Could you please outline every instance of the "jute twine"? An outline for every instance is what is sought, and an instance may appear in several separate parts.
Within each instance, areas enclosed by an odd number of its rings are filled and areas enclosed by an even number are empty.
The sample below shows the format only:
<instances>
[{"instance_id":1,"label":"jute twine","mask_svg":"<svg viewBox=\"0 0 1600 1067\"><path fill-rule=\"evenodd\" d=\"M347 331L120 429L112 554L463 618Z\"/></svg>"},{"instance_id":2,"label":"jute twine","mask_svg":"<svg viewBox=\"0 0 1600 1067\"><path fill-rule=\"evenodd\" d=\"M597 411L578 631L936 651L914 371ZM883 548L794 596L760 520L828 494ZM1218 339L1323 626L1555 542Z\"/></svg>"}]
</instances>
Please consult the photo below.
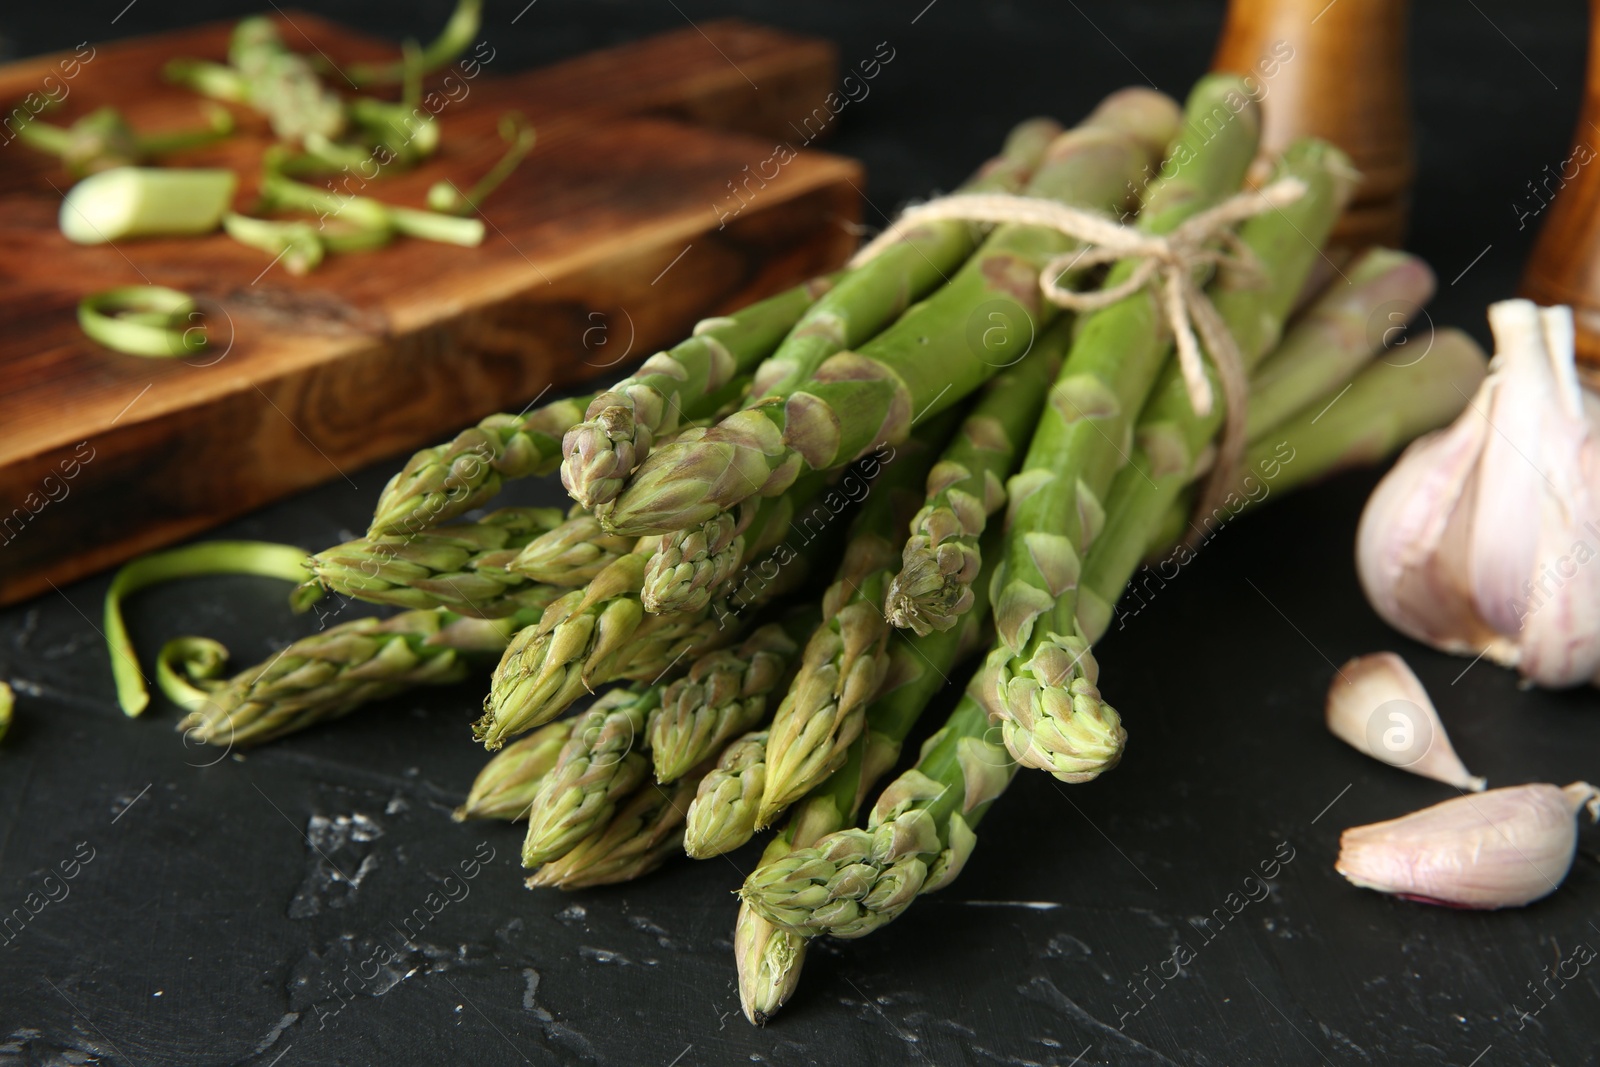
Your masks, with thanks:
<instances>
[{"instance_id":1,"label":"jute twine","mask_svg":"<svg viewBox=\"0 0 1600 1067\"><path fill-rule=\"evenodd\" d=\"M1195 279L1203 267L1221 267L1259 277L1260 265L1232 228L1239 222L1291 203L1306 194L1306 185L1297 178L1283 178L1260 190L1240 193L1182 223L1164 236L1147 234L1095 213L1040 198L1003 194L960 194L943 197L906 209L883 233L859 250L848 266L857 267L903 239L916 224L937 220L961 220L991 223L1018 223L1052 228L1082 243L1083 247L1053 257L1040 272L1039 284L1044 297L1056 305L1077 312L1090 312L1113 304L1149 287L1174 335L1180 368L1190 402L1198 416L1210 415L1215 401L1202 356L1201 343L1215 366L1225 405L1225 420L1215 462L1195 507L1196 517L1210 513L1230 490L1244 451L1249 384L1237 342ZM1062 285L1064 274L1125 258L1136 263L1123 281L1098 290L1079 292Z\"/></svg>"}]
</instances>

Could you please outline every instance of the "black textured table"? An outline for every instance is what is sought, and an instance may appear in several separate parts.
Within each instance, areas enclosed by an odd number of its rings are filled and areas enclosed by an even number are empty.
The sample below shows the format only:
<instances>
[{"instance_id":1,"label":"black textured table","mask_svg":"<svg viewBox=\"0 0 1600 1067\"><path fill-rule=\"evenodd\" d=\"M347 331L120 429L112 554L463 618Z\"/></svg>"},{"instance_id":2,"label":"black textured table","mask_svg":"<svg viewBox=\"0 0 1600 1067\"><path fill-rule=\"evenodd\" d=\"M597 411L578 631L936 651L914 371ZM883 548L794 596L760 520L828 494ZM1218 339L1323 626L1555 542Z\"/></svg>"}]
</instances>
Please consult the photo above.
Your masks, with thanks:
<instances>
[{"instance_id":1,"label":"black textured table","mask_svg":"<svg viewBox=\"0 0 1600 1067\"><path fill-rule=\"evenodd\" d=\"M1600 718L1594 693L1524 694L1508 672L1437 655L1396 637L1363 604L1350 561L1356 516L1376 474L1360 473L1286 499L1229 528L1103 642L1102 681L1132 733L1124 764L1095 784L1070 788L1027 772L980 829L980 846L962 878L868 940L819 945L793 1003L764 1031L739 1017L729 942L735 888L758 854L754 844L721 861L675 863L639 884L572 895L522 889L516 829L448 820L484 755L467 737L482 686L419 693L238 757L183 746L165 701L135 722L118 712L97 623L105 577L0 612L0 672L20 693L16 724L0 750L0 915L28 910L0 939L0 1064L736 1064L1595 1064L1598 972L1532 992L1559 962L1600 941L1595 831L1585 830L1573 875L1551 899L1508 914L1463 913L1399 902L1349 887L1332 869L1339 830L1445 799L1452 791L1365 759L1326 735L1320 708L1336 662L1386 647L1406 654L1430 689L1467 764L1497 785L1600 776ZM1147 79L1180 96L1205 68L1222 13L1219 2L984 3L956 0L791 5L675 0L492 4L484 32L510 64L532 64L699 19L732 13L837 38L847 64L888 42L895 58L844 113L834 147L869 163L869 216L958 181L1016 118L1039 111L1074 119L1110 88ZM1483 306L1511 293L1534 228L1517 229L1528 181L1563 160L1582 85L1583 4L1420 3L1412 36L1421 164L1412 244L1441 275L1432 317L1484 336ZM129 617L145 655L176 633L209 634L252 663L318 623L286 611L281 584L215 578L142 594ZM23 55L246 12L255 4L112 0L89 9L7 4L0 27L11 55ZM358 531L398 457L216 532L321 548ZM393 37L430 35L445 4L366 1L316 5L326 14ZM1266 897L1245 881L1270 860L1279 865ZM534 486L517 501L555 503L554 486Z\"/></svg>"}]
</instances>

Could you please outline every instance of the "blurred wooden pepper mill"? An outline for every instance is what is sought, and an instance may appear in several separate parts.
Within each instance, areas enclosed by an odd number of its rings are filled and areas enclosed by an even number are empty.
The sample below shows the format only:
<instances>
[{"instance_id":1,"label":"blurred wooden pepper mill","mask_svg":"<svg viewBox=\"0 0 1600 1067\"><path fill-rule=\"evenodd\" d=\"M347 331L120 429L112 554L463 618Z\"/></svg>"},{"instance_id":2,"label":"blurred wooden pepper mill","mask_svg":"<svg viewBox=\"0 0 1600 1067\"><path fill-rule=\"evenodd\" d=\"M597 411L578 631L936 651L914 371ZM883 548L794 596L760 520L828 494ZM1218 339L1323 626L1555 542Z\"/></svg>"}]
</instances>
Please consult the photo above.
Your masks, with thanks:
<instances>
[{"instance_id":1,"label":"blurred wooden pepper mill","mask_svg":"<svg viewBox=\"0 0 1600 1067\"><path fill-rule=\"evenodd\" d=\"M1410 92L1405 62L1408 2L1401 0L1230 0L1226 21L1213 61L1213 69L1244 75L1263 112L1262 154L1276 157L1295 137L1317 135L1346 151L1363 177L1352 201L1336 227L1330 243L1353 249L1372 244L1399 246L1405 232L1415 171Z\"/></svg>"},{"instance_id":2,"label":"blurred wooden pepper mill","mask_svg":"<svg viewBox=\"0 0 1600 1067\"><path fill-rule=\"evenodd\" d=\"M1584 99L1568 157L1557 165L1548 165L1518 199L1519 215L1542 214L1543 219L1520 285L1520 294L1542 305L1566 304L1573 306L1576 329L1576 352L1592 387L1600 373L1600 175L1593 166L1600 146L1600 42L1600 0L1591 0L1589 49Z\"/></svg>"}]
</instances>

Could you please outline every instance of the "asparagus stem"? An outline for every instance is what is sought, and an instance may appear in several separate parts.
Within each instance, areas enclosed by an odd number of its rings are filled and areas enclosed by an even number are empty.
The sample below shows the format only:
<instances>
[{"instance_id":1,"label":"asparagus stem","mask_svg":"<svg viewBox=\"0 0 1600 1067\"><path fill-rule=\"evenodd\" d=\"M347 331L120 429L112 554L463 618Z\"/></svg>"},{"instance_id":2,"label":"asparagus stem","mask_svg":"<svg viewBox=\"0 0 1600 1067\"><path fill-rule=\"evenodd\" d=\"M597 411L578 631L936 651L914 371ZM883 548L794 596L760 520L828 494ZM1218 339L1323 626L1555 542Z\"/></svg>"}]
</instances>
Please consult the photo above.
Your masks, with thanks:
<instances>
[{"instance_id":1,"label":"asparagus stem","mask_svg":"<svg viewBox=\"0 0 1600 1067\"><path fill-rule=\"evenodd\" d=\"M443 607L464 615L494 619L528 609L542 609L557 597L559 590L533 581L509 567L526 545L538 536L563 525L561 511L553 508L504 508L477 521L436 528L406 537L364 537L313 555L308 564L318 582L329 589L358 599L416 609Z\"/></svg>"},{"instance_id":2,"label":"asparagus stem","mask_svg":"<svg viewBox=\"0 0 1600 1067\"><path fill-rule=\"evenodd\" d=\"M147 236L182 236L206 233L216 229L228 209L237 181L232 171L221 169L196 169L119 167L94 174L73 186L64 197L59 213L59 226L64 236L75 243L89 245Z\"/></svg>"},{"instance_id":3,"label":"asparagus stem","mask_svg":"<svg viewBox=\"0 0 1600 1067\"><path fill-rule=\"evenodd\" d=\"M1402 328L1432 296L1436 282L1426 262L1407 253L1373 247L1346 269L1347 284L1331 286L1296 318L1280 344L1252 375L1250 408L1247 414L1247 437L1252 440L1352 378L1380 345ZM1373 322L1381 310L1382 321Z\"/></svg>"},{"instance_id":4,"label":"asparagus stem","mask_svg":"<svg viewBox=\"0 0 1600 1067\"><path fill-rule=\"evenodd\" d=\"M557 765L560 754L570 737L577 719L571 718L550 723L494 754L475 778L465 802L451 816L457 821L472 819L496 819L513 821L527 818L533 803L545 779Z\"/></svg>"},{"instance_id":5,"label":"asparagus stem","mask_svg":"<svg viewBox=\"0 0 1600 1067\"><path fill-rule=\"evenodd\" d=\"M842 563L822 599L823 622L807 642L797 673L774 716L766 749L766 774L755 825L763 828L842 763L848 748L864 728L866 708L882 681L888 666L886 647L892 629L882 612L883 598L898 559L907 523L922 494L917 490L959 422L959 409L951 409L928 421L885 462L850 529Z\"/></svg>"},{"instance_id":6,"label":"asparagus stem","mask_svg":"<svg viewBox=\"0 0 1600 1067\"><path fill-rule=\"evenodd\" d=\"M806 383L829 356L860 345L879 333L911 304L945 281L974 251L982 234L979 227L964 221L937 221L916 227L875 259L843 275L832 290L810 307L777 350L758 370L748 407L787 397ZM1015 128L1005 141L1000 154L986 163L961 189L968 192L1016 192L1026 184L1053 140L1063 131L1050 119L1031 119Z\"/></svg>"},{"instance_id":7,"label":"asparagus stem","mask_svg":"<svg viewBox=\"0 0 1600 1067\"><path fill-rule=\"evenodd\" d=\"M1022 475L1014 483L1007 570L995 611L1000 641L992 655L999 693L999 714L1006 746L1023 765L1041 768L1068 782L1089 780L1117 763L1127 736L1116 712L1099 697L1089 645L1076 630L1077 588L1083 550L1095 542L1104 518L1102 501L1115 472L1126 463L1126 452L1110 443L1123 437L1147 390L1153 395L1140 426L1140 443L1183 471L1174 488L1188 484L1199 452L1220 425L1222 404L1215 406L1204 438L1196 438L1186 458L1174 457L1164 426L1180 409L1193 418L1184 381L1174 360L1149 389L1159 362L1133 382L1125 353L1086 350L1084 362L1074 363L1091 334L1087 323L1058 383L1058 392L1074 391L1069 407L1090 414L1069 423L1055 405L1047 408ZM1348 163L1335 149L1317 142L1298 142L1283 159L1282 171L1305 182L1306 192L1298 201L1245 222L1239 239L1262 266L1262 277L1242 284L1226 273L1212 285L1211 296L1223 321L1239 343L1247 373L1277 342L1282 321L1342 203ZM1203 87L1226 88L1234 79L1214 76L1196 88L1196 100L1204 104ZM1107 311L1150 299L1141 294ZM1142 527L1158 520L1165 506L1146 517ZM1148 414L1153 408L1163 413L1154 426ZM1096 409L1117 413L1095 418Z\"/></svg>"},{"instance_id":8,"label":"asparagus stem","mask_svg":"<svg viewBox=\"0 0 1600 1067\"><path fill-rule=\"evenodd\" d=\"M694 399L714 392L770 355L808 308L831 287L832 280L818 278L727 316L701 320L690 337L670 350L653 355L633 374L592 399L582 420L568 430L562 443L561 479L576 501L591 509L613 501L627 476L646 458L658 437L676 430L682 420L694 412Z\"/></svg>"},{"instance_id":9,"label":"asparagus stem","mask_svg":"<svg viewBox=\"0 0 1600 1067\"><path fill-rule=\"evenodd\" d=\"M978 546L990 516L1005 503L1004 480L1013 472L1042 409L1048 386L1059 370L1070 335L1063 329L1050 329L1041 337L1034 352L994 379L968 415L954 441L928 475L925 503L912 522L910 535L903 549L901 568L890 584L885 605L889 623L925 636L935 630L949 630L975 601L972 586L982 562Z\"/></svg>"},{"instance_id":10,"label":"asparagus stem","mask_svg":"<svg viewBox=\"0 0 1600 1067\"><path fill-rule=\"evenodd\" d=\"M488 172L464 194L450 181L441 181L430 187L427 198L429 207L442 213L465 215L477 210L482 201L511 175L536 142L536 131L521 113L513 111L502 116L499 125L499 135L508 144L504 154Z\"/></svg>"},{"instance_id":11,"label":"asparagus stem","mask_svg":"<svg viewBox=\"0 0 1600 1067\"><path fill-rule=\"evenodd\" d=\"M441 609L408 611L386 619L360 618L296 641L270 659L235 676L179 724L186 736L214 746L253 745L350 712L365 703L388 697L416 686L448 684L462 679L473 665L490 663L518 628L533 623L535 612L492 620L466 618Z\"/></svg>"},{"instance_id":12,"label":"asparagus stem","mask_svg":"<svg viewBox=\"0 0 1600 1067\"><path fill-rule=\"evenodd\" d=\"M950 282L856 351L841 351L825 360L807 381L786 396L735 413L695 441L657 450L638 468L604 520L620 532L657 533L701 522L751 496L779 493L802 471L839 467L883 444L903 441L914 422L944 411L1017 358L1057 313L1053 305L1042 306L1037 274L1049 259L1075 245L1058 231L1011 224L996 229ZM1118 208L1146 160L1132 134L1091 124L1055 139L1026 189L1030 195L1101 210Z\"/></svg>"},{"instance_id":13,"label":"asparagus stem","mask_svg":"<svg viewBox=\"0 0 1600 1067\"><path fill-rule=\"evenodd\" d=\"M685 677L668 685L658 708L652 710L646 730L656 778L663 785L682 777L720 751L730 740L760 724L779 692L786 688L803 643L821 622L819 612L809 604L780 623L771 623L757 629L736 649L715 650L697 659Z\"/></svg>"},{"instance_id":14,"label":"asparagus stem","mask_svg":"<svg viewBox=\"0 0 1600 1067\"><path fill-rule=\"evenodd\" d=\"M276 578L298 583L307 579L304 551L294 546L248 541L204 542L143 556L122 567L111 581L104 600L103 625L120 707L129 718L139 716L149 704L149 695L122 612L123 600L152 585L177 579L222 574L236 574ZM311 602L303 598L297 602L302 607Z\"/></svg>"},{"instance_id":15,"label":"asparagus stem","mask_svg":"<svg viewBox=\"0 0 1600 1067\"><path fill-rule=\"evenodd\" d=\"M359 63L348 65L343 71L353 84L359 87L397 83L403 81L412 70L418 74L429 73L449 64L466 49L478 32L481 24L482 0L457 0L456 8L439 35L412 58L384 63Z\"/></svg>"},{"instance_id":16,"label":"asparagus stem","mask_svg":"<svg viewBox=\"0 0 1600 1067\"><path fill-rule=\"evenodd\" d=\"M531 803L528 827L521 855L522 865L529 868L558 858L609 821L620 799L648 777L649 761L642 751L647 718L661 704L660 686L613 689L575 718L570 735Z\"/></svg>"}]
</instances>

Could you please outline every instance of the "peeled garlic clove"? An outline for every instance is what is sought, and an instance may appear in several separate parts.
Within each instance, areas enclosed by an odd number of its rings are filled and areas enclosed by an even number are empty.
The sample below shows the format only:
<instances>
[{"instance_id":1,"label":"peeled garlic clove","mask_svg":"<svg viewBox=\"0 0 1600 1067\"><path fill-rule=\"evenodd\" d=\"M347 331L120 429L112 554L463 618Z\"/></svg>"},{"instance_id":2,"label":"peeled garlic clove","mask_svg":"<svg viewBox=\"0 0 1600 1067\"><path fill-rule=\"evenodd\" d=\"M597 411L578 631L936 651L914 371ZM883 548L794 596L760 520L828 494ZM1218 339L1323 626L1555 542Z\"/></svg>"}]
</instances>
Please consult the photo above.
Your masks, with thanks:
<instances>
[{"instance_id":1,"label":"peeled garlic clove","mask_svg":"<svg viewBox=\"0 0 1600 1067\"><path fill-rule=\"evenodd\" d=\"M1450 427L1417 440L1403 454L1374 491L1363 512L1357 533L1357 566L1359 579L1370 603L1389 624L1414 639L1452 653L1476 655L1499 636L1477 614L1469 596L1464 560L1473 506L1474 474L1489 428L1482 415L1495 386L1487 379L1465 412Z\"/></svg>"},{"instance_id":2,"label":"peeled garlic clove","mask_svg":"<svg viewBox=\"0 0 1600 1067\"><path fill-rule=\"evenodd\" d=\"M1545 783L1511 787L1453 799L1393 820L1345 830L1335 869L1355 885L1423 902L1479 910L1525 905L1554 891L1569 872L1577 846L1575 814L1586 806L1592 818L1600 818L1600 790L1582 781L1560 788Z\"/></svg>"},{"instance_id":3,"label":"peeled garlic clove","mask_svg":"<svg viewBox=\"0 0 1600 1067\"><path fill-rule=\"evenodd\" d=\"M1329 731L1356 749L1390 765L1464 789L1482 792L1487 781L1470 774L1454 750L1438 714L1420 681L1401 657L1388 651L1355 658L1342 666L1330 687L1326 704L1326 720Z\"/></svg>"}]
</instances>

